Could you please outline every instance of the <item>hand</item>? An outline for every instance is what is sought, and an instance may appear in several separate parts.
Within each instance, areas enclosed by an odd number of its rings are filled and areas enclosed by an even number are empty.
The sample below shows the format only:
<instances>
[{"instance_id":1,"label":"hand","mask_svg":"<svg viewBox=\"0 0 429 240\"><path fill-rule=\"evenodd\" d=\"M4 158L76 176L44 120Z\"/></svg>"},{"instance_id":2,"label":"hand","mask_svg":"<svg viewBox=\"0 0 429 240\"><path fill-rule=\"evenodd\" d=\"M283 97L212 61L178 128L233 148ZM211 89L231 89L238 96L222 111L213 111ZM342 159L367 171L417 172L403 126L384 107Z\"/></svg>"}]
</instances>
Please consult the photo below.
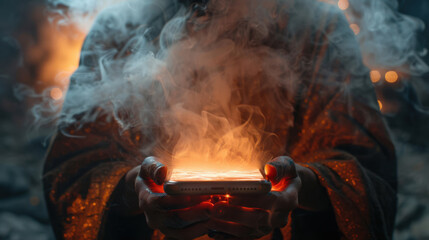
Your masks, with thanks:
<instances>
[{"instance_id":1,"label":"hand","mask_svg":"<svg viewBox=\"0 0 429 240\"><path fill-rule=\"evenodd\" d=\"M279 228L286 225L289 212L298 207L298 194L301 188L301 179L298 174L294 163L290 157L279 157L265 165L265 169L266 178L272 182L272 192L266 195L256 196L231 196L228 202L220 202L215 204L212 210L212 218L209 223L209 228L212 230L226 233L240 239L252 239L259 238L271 232L273 228Z\"/></svg>"},{"instance_id":2,"label":"hand","mask_svg":"<svg viewBox=\"0 0 429 240\"><path fill-rule=\"evenodd\" d=\"M193 239L208 233L207 223L210 215L210 209L213 205L209 202L209 196L170 196L165 194L162 186L165 180L167 173L167 168L154 157L148 157L142 162L141 166L137 167L129 172L126 177L126 182L134 184L134 195L138 200L138 205L135 209L134 214L145 213L147 225L153 229L159 229L165 235L167 239Z\"/></svg>"}]
</instances>

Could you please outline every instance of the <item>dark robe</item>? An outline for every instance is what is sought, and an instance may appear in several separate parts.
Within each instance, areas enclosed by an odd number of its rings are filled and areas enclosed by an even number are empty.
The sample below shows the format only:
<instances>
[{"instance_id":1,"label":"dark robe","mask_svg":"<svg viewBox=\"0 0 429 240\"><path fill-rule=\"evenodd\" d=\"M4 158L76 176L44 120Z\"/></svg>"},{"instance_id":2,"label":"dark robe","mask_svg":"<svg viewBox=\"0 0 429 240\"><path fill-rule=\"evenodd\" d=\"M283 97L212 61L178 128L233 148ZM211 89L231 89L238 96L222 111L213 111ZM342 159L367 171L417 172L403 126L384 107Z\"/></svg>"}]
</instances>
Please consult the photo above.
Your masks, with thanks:
<instances>
[{"instance_id":1,"label":"dark robe","mask_svg":"<svg viewBox=\"0 0 429 240\"><path fill-rule=\"evenodd\" d=\"M290 14L286 19L278 19L277 30L266 42L267 46L284 51L299 49L300 53L295 60L295 64L309 66L312 71L303 73L291 99L294 107L293 116L293 125L280 135L285 139L284 154L290 156L296 162L313 170L317 175L322 186L326 188L332 207L326 212L311 212L296 208L289 216L288 226L278 229L264 239L392 239L396 206L396 160L393 146L378 106L374 90L370 80L368 70L363 66L357 42L343 14L331 7L321 3L307 16ZM125 173L140 163L146 157L136 149L147 139L131 129L121 132L119 124L100 115L97 120L82 126L78 123L59 128L52 141L46 160L44 172L44 184L47 204L57 239L159 239L163 234L146 227L144 215L126 218L116 215L112 210L117 204L110 196L120 194ZM127 46L126 42L145 28L149 40L156 42L163 25L182 7L175 1L162 0L155 8L134 1L133 7L119 5L101 14L84 42L79 67L72 77L70 88L79 83L81 75L93 74L95 80L99 77L98 61L108 49L114 47L121 51ZM299 21L302 28L294 28L291 23ZM130 20L125 16L141 16ZM105 24L109 18L115 24ZM122 32L124 24L129 31Z\"/></svg>"}]
</instances>

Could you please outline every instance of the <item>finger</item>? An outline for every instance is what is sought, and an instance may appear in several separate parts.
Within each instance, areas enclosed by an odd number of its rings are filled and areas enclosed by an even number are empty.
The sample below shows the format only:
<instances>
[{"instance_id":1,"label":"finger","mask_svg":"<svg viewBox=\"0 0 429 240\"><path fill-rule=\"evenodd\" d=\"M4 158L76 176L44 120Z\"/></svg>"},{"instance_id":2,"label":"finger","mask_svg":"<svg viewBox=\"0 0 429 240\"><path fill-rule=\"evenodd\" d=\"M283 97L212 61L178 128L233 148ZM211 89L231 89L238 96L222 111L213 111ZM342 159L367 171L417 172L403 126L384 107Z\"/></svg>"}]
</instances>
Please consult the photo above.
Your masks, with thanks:
<instances>
[{"instance_id":1,"label":"finger","mask_svg":"<svg viewBox=\"0 0 429 240\"><path fill-rule=\"evenodd\" d=\"M285 156L281 156L274 159L266 164L264 168L265 174L268 179L274 184L276 184L282 180L283 179L291 179L297 177L297 176L296 168L294 162L290 157Z\"/></svg>"},{"instance_id":2,"label":"finger","mask_svg":"<svg viewBox=\"0 0 429 240\"><path fill-rule=\"evenodd\" d=\"M218 240L224 240L229 239L227 240L239 239L229 234L223 233L224 232L220 232L213 230L209 230L208 236L213 239Z\"/></svg>"},{"instance_id":3,"label":"finger","mask_svg":"<svg viewBox=\"0 0 429 240\"><path fill-rule=\"evenodd\" d=\"M254 228L263 227L269 227L269 212L265 210L253 208L249 208L237 206L232 206L225 202L220 202L215 204L212 210L212 216L217 219L232 222L238 223L242 225Z\"/></svg>"},{"instance_id":4,"label":"finger","mask_svg":"<svg viewBox=\"0 0 429 240\"><path fill-rule=\"evenodd\" d=\"M209 220L210 216L210 211L213 205L207 202L188 208L173 210L169 211L164 214L162 224L167 227L177 229L182 229L199 222L204 222Z\"/></svg>"},{"instance_id":5,"label":"finger","mask_svg":"<svg viewBox=\"0 0 429 240\"><path fill-rule=\"evenodd\" d=\"M275 206L274 205L275 209L282 210L287 212L292 210L298 207L298 192L300 188L301 182L300 178L295 178L291 180L290 179L287 185L288 187L283 191L282 192L278 192L279 196Z\"/></svg>"},{"instance_id":6,"label":"finger","mask_svg":"<svg viewBox=\"0 0 429 240\"><path fill-rule=\"evenodd\" d=\"M196 224L195 224L183 229L178 229L163 227L160 228L160 230L166 237L166 239L172 239L170 240L177 239L193 239L204 235L208 233L209 232L209 228L208 227L207 222L201 222Z\"/></svg>"},{"instance_id":7,"label":"finger","mask_svg":"<svg viewBox=\"0 0 429 240\"><path fill-rule=\"evenodd\" d=\"M151 191L145 184L141 184L137 183L136 182L136 189L139 188L138 192L139 200L139 207L145 211L157 210L160 208L157 203L159 200L167 196L165 193L156 193ZM138 187L137 185L141 185L141 187Z\"/></svg>"},{"instance_id":8,"label":"finger","mask_svg":"<svg viewBox=\"0 0 429 240\"><path fill-rule=\"evenodd\" d=\"M208 222L208 225L209 229L220 232L226 233L234 236L240 238L248 239L249 237L250 236L254 234L254 232L252 228L233 222L229 222L213 218Z\"/></svg>"},{"instance_id":9,"label":"finger","mask_svg":"<svg viewBox=\"0 0 429 240\"><path fill-rule=\"evenodd\" d=\"M286 226L288 219L288 212L282 211L274 211L276 212L272 212L270 220L270 226L272 226L274 228L281 228L285 226Z\"/></svg>"},{"instance_id":10,"label":"finger","mask_svg":"<svg viewBox=\"0 0 429 240\"><path fill-rule=\"evenodd\" d=\"M150 197L150 201L154 201L157 198L161 198L167 195L163 192L162 185L157 185L153 182L152 181L152 186L148 185L141 177L137 177L135 181L135 190L139 198L140 209L141 208L145 205L146 205Z\"/></svg>"},{"instance_id":11,"label":"finger","mask_svg":"<svg viewBox=\"0 0 429 240\"><path fill-rule=\"evenodd\" d=\"M257 208L265 210L271 210L280 195L279 192L269 192L269 193L265 195L251 196L231 196L229 199L229 204L232 205L245 207L252 208Z\"/></svg>"},{"instance_id":12,"label":"finger","mask_svg":"<svg viewBox=\"0 0 429 240\"><path fill-rule=\"evenodd\" d=\"M206 195L184 196L174 196L163 194L150 194L147 198L147 204L151 206L152 208L156 208L162 210L168 210L181 209L191 207L199 204L203 202L207 202L210 200L210 196Z\"/></svg>"},{"instance_id":13,"label":"finger","mask_svg":"<svg viewBox=\"0 0 429 240\"><path fill-rule=\"evenodd\" d=\"M151 183L152 183L152 181L158 185L162 185L164 182L167 175L167 167L165 166L161 163L154 157L148 157L146 158L145 158L141 165L139 175L145 182L147 181Z\"/></svg>"}]
</instances>

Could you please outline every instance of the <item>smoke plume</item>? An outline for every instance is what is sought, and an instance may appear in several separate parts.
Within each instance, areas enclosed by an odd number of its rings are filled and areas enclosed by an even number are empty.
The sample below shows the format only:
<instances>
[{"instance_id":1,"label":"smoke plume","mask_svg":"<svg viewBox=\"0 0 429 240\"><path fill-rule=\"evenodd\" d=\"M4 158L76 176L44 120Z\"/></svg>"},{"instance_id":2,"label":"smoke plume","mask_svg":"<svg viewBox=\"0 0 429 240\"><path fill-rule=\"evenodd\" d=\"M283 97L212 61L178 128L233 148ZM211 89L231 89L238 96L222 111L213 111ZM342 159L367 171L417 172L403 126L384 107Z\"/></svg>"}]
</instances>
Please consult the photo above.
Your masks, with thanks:
<instances>
[{"instance_id":1,"label":"smoke plume","mask_svg":"<svg viewBox=\"0 0 429 240\"><path fill-rule=\"evenodd\" d=\"M35 107L34 112L54 110L47 121L56 120L61 127L78 122L82 124L94 121L101 115L111 116L110 120L118 122L122 130L138 131L147 139L152 139L140 149L145 155L154 154L173 161L176 166L193 168L201 165L225 169L258 167L270 158L284 146L281 133L293 125L293 94L303 71L310 70L296 65L293 61L301 49L290 47L287 52L266 45L274 35L287 39L288 33L279 32L273 35L281 19L293 14L298 19L310 18L309 13L316 10L335 13L341 10L317 1L309 0L269 0L265 1L253 0L213 0L190 6L186 6L174 0L124 1L108 8L98 15L83 47L80 66L73 76L61 114L45 102ZM365 62L368 66L385 67L400 67L412 74L420 74L427 71L427 66L421 61L417 51L415 33L423 27L420 21L397 13L396 4L386 0L366 1L352 0L346 14L348 20L360 25L360 32L357 36ZM62 24L77 24L86 30L89 21L101 8L119 1L48 0L54 6L64 6L67 12L59 12L64 16ZM331 41L345 51L358 51L356 46L342 46L344 32L352 32L348 27L334 35L330 35ZM289 21L288 30L297 31L308 26L299 21ZM351 65L350 71L367 71L357 66ZM271 126L280 126L284 129L272 129ZM315 13L313 19L320 15Z\"/></svg>"}]
</instances>

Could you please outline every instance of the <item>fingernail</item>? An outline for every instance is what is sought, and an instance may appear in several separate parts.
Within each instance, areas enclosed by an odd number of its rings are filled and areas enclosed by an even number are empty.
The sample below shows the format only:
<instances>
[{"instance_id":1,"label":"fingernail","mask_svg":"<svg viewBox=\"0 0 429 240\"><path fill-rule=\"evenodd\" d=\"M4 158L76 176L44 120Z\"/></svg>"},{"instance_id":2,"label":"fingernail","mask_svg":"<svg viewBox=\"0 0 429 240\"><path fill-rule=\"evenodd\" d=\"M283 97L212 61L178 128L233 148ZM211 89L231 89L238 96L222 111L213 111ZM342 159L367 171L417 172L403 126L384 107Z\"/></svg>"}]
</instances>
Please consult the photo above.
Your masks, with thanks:
<instances>
[{"instance_id":1,"label":"fingernail","mask_svg":"<svg viewBox=\"0 0 429 240\"><path fill-rule=\"evenodd\" d=\"M153 179L157 185L162 185L166 177L167 173L167 167L163 166L160 166L155 170L154 179Z\"/></svg>"}]
</instances>

